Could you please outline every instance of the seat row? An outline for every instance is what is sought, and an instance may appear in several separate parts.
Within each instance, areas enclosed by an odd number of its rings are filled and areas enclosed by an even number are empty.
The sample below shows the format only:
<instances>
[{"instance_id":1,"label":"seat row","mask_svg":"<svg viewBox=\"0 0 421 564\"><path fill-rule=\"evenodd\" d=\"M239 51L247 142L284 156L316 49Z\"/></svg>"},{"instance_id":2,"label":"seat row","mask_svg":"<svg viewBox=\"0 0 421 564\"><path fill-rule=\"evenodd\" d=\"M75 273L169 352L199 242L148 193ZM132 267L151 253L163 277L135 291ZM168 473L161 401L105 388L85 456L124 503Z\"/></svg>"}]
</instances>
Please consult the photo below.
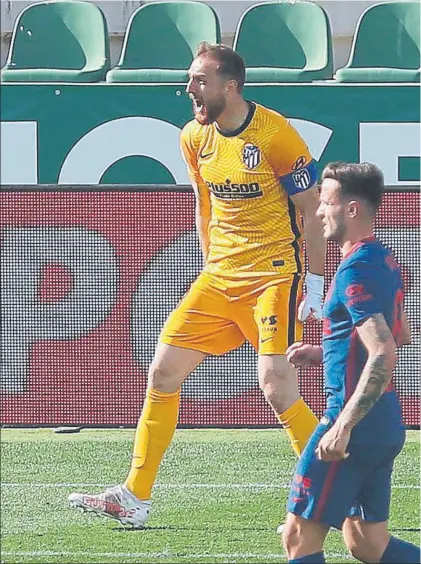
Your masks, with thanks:
<instances>
[{"instance_id":1,"label":"seat row","mask_svg":"<svg viewBox=\"0 0 421 564\"><path fill-rule=\"evenodd\" d=\"M120 58L116 67L110 69L110 46L106 19L102 11L93 3L67 0L32 4L23 10L16 19L7 62L0 73L3 82L96 82L105 80L112 83L184 83L187 79L187 71L199 41L218 43L221 39L220 25L216 12L207 4L194 1L155 2L144 4L133 13L127 27ZM247 71L246 80L250 83L289 82L307 82L334 79L339 82L417 82L420 77L420 6L418 2L397 1L381 3L370 7L361 16L354 35L349 62L333 76L332 38L329 18L323 8L312 2L270 2L254 5L243 14L236 29L233 47L245 60Z\"/></svg>"}]
</instances>

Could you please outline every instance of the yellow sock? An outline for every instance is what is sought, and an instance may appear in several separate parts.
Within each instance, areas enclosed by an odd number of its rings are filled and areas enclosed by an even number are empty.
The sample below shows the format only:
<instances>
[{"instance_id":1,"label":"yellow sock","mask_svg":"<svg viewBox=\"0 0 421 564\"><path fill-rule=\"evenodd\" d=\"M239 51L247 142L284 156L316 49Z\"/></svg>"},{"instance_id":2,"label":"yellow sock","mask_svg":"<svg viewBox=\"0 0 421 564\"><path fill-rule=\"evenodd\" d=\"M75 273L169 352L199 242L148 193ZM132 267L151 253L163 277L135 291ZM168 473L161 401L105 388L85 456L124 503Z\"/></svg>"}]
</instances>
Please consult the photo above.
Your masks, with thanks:
<instances>
[{"instance_id":1,"label":"yellow sock","mask_svg":"<svg viewBox=\"0 0 421 564\"><path fill-rule=\"evenodd\" d=\"M277 416L279 421L285 430L291 442L292 447L298 456L300 456L318 423L318 420L314 414L301 397L285 411Z\"/></svg>"},{"instance_id":2,"label":"yellow sock","mask_svg":"<svg viewBox=\"0 0 421 564\"><path fill-rule=\"evenodd\" d=\"M180 391L172 393L164 393L148 387L141 415L136 430L131 467L125 483L126 487L140 500L146 500L150 499L153 485L163 456L173 437L177 425L180 397Z\"/></svg>"}]
</instances>

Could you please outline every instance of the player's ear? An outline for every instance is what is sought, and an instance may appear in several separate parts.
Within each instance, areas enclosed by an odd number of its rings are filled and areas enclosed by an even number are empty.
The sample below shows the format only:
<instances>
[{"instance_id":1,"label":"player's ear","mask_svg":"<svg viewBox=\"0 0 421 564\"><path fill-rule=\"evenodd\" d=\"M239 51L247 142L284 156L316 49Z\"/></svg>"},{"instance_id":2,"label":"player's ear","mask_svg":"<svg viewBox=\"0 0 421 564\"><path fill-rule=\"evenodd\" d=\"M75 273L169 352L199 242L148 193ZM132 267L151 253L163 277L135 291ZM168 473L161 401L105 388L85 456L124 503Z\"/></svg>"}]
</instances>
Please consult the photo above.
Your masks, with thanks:
<instances>
[{"instance_id":1,"label":"player's ear","mask_svg":"<svg viewBox=\"0 0 421 564\"><path fill-rule=\"evenodd\" d=\"M226 94L233 92L236 92L238 88L238 83L236 80L232 79L231 79L227 81L226 86Z\"/></svg>"},{"instance_id":2,"label":"player's ear","mask_svg":"<svg viewBox=\"0 0 421 564\"><path fill-rule=\"evenodd\" d=\"M354 218L358 215L359 207L360 206L359 202L355 200L351 200L348 205L348 214L350 218Z\"/></svg>"}]
</instances>

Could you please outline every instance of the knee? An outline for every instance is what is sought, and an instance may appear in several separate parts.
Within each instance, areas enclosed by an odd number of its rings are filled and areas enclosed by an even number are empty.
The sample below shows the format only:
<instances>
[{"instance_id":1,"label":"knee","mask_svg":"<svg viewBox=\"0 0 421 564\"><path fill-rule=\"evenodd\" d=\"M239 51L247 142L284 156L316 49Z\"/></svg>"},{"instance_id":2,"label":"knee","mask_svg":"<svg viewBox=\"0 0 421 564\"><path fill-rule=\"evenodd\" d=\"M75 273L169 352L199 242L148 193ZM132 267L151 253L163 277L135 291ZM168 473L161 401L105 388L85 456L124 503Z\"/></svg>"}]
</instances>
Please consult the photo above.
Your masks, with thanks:
<instances>
[{"instance_id":1,"label":"knee","mask_svg":"<svg viewBox=\"0 0 421 564\"><path fill-rule=\"evenodd\" d=\"M372 559L370 550L367 550L366 546L357 544L352 546L348 548L349 552L354 559L367 564L376 564L379 560Z\"/></svg>"},{"instance_id":2,"label":"knee","mask_svg":"<svg viewBox=\"0 0 421 564\"><path fill-rule=\"evenodd\" d=\"M354 535L346 539L345 543L348 550L354 559L358 560L367 564L379 562L379 551L376 546L371 543L366 539L359 535Z\"/></svg>"},{"instance_id":3,"label":"knee","mask_svg":"<svg viewBox=\"0 0 421 564\"><path fill-rule=\"evenodd\" d=\"M379 562L389 540L389 534L387 528L387 523L376 523L370 524L362 522L361 519L347 519L344 524L343 529L343 535L346 546L350 553L354 558L367 564Z\"/></svg>"},{"instance_id":4,"label":"knee","mask_svg":"<svg viewBox=\"0 0 421 564\"><path fill-rule=\"evenodd\" d=\"M360 540L362 539L355 538L351 538L346 540L346 546L348 550L352 557L358 560L361 560L360 556L362 556L364 548L364 543Z\"/></svg>"},{"instance_id":5,"label":"knee","mask_svg":"<svg viewBox=\"0 0 421 564\"><path fill-rule=\"evenodd\" d=\"M298 515L288 513L286 521L283 530L283 544L289 560L292 560L307 554L308 555L314 554L322 552L325 538L329 530L328 526L310 519L306 519Z\"/></svg>"},{"instance_id":6,"label":"knee","mask_svg":"<svg viewBox=\"0 0 421 564\"><path fill-rule=\"evenodd\" d=\"M164 363L157 363L153 362L149 367L148 376L148 385L153 388L159 391L166 392L176 391L168 388L174 387L172 385L174 380L176 380L175 376L174 371L170 370L168 366Z\"/></svg>"},{"instance_id":7,"label":"knee","mask_svg":"<svg viewBox=\"0 0 421 564\"><path fill-rule=\"evenodd\" d=\"M273 370L269 370L262 374L259 381L260 387L264 395L267 402L272 405L275 403L278 396L279 390L279 382L282 378L282 376Z\"/></svg>"},{"instance_id":8,"label":"knee","mask_svg":"<svg viewBox=\"0 0 421 564\"><path fill-rule=\"evenodd\" d=\"M266 400L271 406L277 414L281 413L290 407L293 403L299 399L298 385L294 373L281 370L283 369L268 369L259 373L259 384Z\"/></svg>"}]
</instances>

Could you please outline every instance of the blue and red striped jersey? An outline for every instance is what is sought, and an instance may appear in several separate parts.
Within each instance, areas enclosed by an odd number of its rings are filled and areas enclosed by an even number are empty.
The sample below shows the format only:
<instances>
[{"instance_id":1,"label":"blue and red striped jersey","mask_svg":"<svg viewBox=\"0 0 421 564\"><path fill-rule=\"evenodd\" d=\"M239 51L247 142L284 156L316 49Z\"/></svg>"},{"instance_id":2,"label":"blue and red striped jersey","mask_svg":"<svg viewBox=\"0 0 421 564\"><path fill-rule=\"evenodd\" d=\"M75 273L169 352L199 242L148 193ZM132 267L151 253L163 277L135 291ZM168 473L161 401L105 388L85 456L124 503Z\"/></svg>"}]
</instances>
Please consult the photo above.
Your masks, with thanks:
<instances>
[{"instance_id":1,"label":"blue and red striped jersey","mask_svg":"<svg viewBox=\"0 0 421 564\"><path fill-rule=\"evenodd\" d=\"M356 243L344 257L333 279L324 304L323 341L323 356L325 387L328 411L339 413L355 389L367 359L367 352L358 336L356 327L373 314L382 314L399 346L400 326L403 309L403 282L400 270L391 252L372 236ZM402 438L403 427L402 412L397 394L392 383L387 390L352 431L351 442L358 444L376 443L381 444L394 444Z\"/></svg>"}]
</instances>

